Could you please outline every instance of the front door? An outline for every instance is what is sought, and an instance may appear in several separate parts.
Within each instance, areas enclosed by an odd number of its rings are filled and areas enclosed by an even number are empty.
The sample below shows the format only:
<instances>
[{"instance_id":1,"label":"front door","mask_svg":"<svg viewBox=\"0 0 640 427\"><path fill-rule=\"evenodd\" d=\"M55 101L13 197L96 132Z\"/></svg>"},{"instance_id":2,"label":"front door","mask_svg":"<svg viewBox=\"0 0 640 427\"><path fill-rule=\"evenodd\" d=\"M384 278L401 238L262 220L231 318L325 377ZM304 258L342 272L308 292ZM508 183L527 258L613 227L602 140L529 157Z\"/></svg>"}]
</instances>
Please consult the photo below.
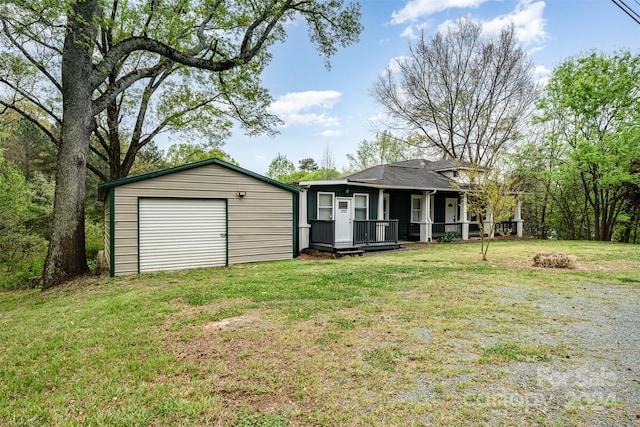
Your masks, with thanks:
<instances>
[{"instance_id":1,"label":"front door","mask_svg":"<svg viewBox=\"0 0 640 427\"><path fill-rule=\"evenodd\" d=\"M336 197L335 231L335 239L336 243L341 242L352 242L352 219L351 198L346 198Z\"/></svg>"},{"instance_id":2,"label":"front door","mask_svg":"<svg viewBox=\"0 0 640 427\"><path fill-rule=\"evenodd\" d=\"M445 223L454 223L457 221L458 205L458 198L446 198L445 203L446 203L445 212Z\"/></svg>"},{"instance_id":3,"label":"front door","mask_svg":"<svg viewBox=\"0 0 640 427\"><path fill-rule=\"evenodd\" d=\"M450 232L455 233L458 227L450 224L456 223L458 214L458 198L445 198L445 232Z\"/></svg>"}]
</instances>

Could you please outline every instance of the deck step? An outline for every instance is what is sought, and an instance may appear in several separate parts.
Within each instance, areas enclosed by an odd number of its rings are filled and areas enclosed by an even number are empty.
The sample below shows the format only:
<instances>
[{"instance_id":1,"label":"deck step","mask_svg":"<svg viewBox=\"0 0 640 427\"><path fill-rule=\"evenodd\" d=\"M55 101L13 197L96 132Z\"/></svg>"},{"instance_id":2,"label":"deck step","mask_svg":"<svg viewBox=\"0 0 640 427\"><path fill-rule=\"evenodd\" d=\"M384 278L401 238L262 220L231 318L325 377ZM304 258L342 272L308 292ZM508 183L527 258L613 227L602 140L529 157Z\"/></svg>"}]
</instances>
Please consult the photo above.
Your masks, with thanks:
<instances>
[{"instance_id":1,"label":"deck step","mask_svg":"<svg viewBox=\"0 0 640 427\"><path fill-rule=\"evenodd\" d=\"M348 255L352 256L357 255L362 256L362 255L365 251L361 249L357 248L346 248L344 249L336 249L335 252L336 256L340 257Z\"/></svg>"}]
</instances>

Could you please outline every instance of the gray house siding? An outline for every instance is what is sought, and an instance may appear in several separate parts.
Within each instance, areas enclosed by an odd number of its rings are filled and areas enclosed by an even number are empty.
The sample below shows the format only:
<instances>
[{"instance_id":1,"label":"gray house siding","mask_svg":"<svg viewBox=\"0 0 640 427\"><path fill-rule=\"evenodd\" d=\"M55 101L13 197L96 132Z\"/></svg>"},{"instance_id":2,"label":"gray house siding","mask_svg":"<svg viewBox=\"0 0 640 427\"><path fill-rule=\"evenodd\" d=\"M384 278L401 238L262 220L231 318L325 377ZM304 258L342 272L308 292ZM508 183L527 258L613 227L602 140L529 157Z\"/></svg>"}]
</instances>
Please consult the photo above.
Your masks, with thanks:
<instances>
[{"instance_id":1,"label":"gray house siding","mask_svg":"<svg viewBox=\"0 0 640 427\"><path fill-rule=\"evenodd\" d=\"M317 209L318 193L333 193L335 197L353 197L354 194L369 194L369 219L378 219L378 208L379 190L365 187L340 185L334 185L332 186L315 186L308 190L307 204L308 220L313 220L317 219Z\"/></svg>"},{"instance_id":2,"label":"gray house siding","mask_svg":"<svg viewBox=\"0 0 640 427\"><path fill-rule=\"evenodd\" d=\"M408 190L404 191L389 191L389 218L398 219L398 236L401 238L406 239L408 235L408 229L410 221L411 209L411 196L412 192Z\"/></svg>"}]
</instances>

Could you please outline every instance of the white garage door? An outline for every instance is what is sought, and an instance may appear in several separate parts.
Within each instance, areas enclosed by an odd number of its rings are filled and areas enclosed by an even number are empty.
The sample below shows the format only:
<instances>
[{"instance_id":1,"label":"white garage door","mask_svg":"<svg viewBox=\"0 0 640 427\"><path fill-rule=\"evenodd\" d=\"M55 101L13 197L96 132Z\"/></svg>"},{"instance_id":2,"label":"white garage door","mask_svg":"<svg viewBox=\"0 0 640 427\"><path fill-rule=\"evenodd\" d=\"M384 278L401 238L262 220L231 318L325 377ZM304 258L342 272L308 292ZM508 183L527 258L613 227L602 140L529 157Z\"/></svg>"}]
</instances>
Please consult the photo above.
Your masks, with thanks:
<instances>
[{"instance_id":1,"label":"white garage door","mask_svg":"<svg viewBox=\"0 0 640 427\"><path fill-rule=\"evenodd\" d=\"M225 266L227 261L226 214L226 200L193 199L139 199L139 269L140 273L206 267Z\"/></svg>"}]
</instances>

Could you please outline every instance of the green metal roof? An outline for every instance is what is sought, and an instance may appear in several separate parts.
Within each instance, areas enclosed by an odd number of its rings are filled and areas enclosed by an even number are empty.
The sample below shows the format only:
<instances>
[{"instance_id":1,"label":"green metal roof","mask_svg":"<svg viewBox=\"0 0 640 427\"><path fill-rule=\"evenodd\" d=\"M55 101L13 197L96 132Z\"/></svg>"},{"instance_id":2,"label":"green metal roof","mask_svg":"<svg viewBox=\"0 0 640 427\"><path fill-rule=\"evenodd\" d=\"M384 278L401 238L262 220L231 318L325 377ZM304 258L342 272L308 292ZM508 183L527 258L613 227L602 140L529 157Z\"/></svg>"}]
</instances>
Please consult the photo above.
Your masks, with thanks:
<instances>
[{"instance_id":1,"label":"green metal roof","mask_svg":"<svg viewBox=\"0 0 640 427\"><path fill-rule=\"evenodd\" d=\"M100 183L98 187L107 189L140 181L184 171L204 166L215 164L235 171L267 183L294 193L299 193L301 190L292 186L282 183L267 177L237 166L216 158L209 159L183 165L157 171L141 175L124 178L107 182Z\"/></svg>"}]
</instances>

